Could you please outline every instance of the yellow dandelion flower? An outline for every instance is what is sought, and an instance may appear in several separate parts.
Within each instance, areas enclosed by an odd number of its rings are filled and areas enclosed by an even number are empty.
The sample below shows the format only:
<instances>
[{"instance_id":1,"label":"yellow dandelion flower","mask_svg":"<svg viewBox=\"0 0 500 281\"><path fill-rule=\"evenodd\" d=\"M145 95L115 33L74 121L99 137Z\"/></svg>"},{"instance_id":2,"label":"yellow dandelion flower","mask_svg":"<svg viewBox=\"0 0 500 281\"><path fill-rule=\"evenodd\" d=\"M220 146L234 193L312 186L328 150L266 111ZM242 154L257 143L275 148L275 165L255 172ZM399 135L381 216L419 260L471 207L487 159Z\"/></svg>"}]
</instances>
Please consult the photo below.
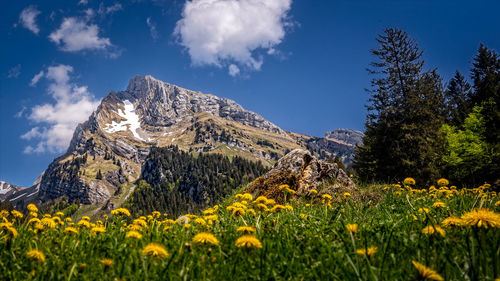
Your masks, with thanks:
<instances>
[{"instance_id":1,"label":"yellow dandelion flower","mask_svg":"<svg viewBox=\"0 0 500 281\"><path fill-rule=\"evenodd\" d=\"M246 212L247 214L251 214L255 216L256 214L255 210L251 208L247 209Z\"/></svg>"},{"instance_id":2,"label":"yellow dandelion flower","mask_svg":"<svg viewBox=\"0 0 500 281\"><path fill-rule=\"evenodd\" d=\"M28 224L36 223L40 223L40 219L36 218L31 218L28 222Z\"/></svg>"},{"instance_id":3,"label":"yellow dandelion flower","mask_svg":"<svg viewBox=\"0 0 500 281\"><path fill-rule=\"evenodd\" d=\"M108 268L111 267L114 263L114 261L110 259L101 259L100 262L102 264L106 267L104 268Z\"/></svg>"},{"instance_id":4,"label":"yellow dandelion flower","mask_svg":"<svg viewBox=\"0 0 500 281\"><path fill-rule=\"evenodd\" d=\"M235 243L236 247L243 248L248 248L246 249L253 248L262 248L262 244L255 236L251 235L244 235L237 239Z\"/></svg>"},{"instance_id":5,"label":"yellow dandelion flower","mask_svg":"<svg viewBox=\"0 0 500 281\"><path fill-rule=\"evenodd\" d=\"M240 226L242 227L238 227L236 231L238 232L242 232L246 234L255 233L256 231L257 230L253 227L249 226Z\"/></svg>"},{"instance_id":6,"label":"yellow dandelion flower","mask_svg":"<svg viewBox=\"0 0 500 281\"><path fill-rule=\"evenodd\" d=\"M191 226L191 224L190 223L186 223L185 225L184 223L184 228L190 228Z\"/></svg>"},{"instance_id":7,"label":"yellow dandelion flower","mask_svg":"<svg viewBox=\"0 0 500 281\"><path fill-rule=\"evenodd\" d=\"M242 195L242 199L245 200L249 201L253 200L253 196L249 193L245 193Z\"/></svg>"},{"instance_id":8,"label":"yellow dandelion flower","mask_svg":"<svg viewBox=\"0 0 500 281\"><path fill-rule=\"evenodd\" d=\"M168 252L167 251L162 245L155 243L150 243L141 251L142 255L160 259L168 258L169 256Z\"/></svg>"},{"instance_id":9,"label":"yellow dandelion flower","mask_svg":"<svg viewBox=\"0 0 500 281\"><path fill-rule=\"evenodd\" d=\"M356 233L358 229L358 224L347 224L346 227L348 231L352 233Z\"/></svg>"},{"instance_id":10,"label":"yellow dandelion flower","mask_svg":"<svg viewBox=\"0 0 500 281\"><path fill-rule=\"evenodd\" d=\"M419 208L418 211L420 213L428 213L431 211L429 209L424 207L425 208Z\"/></svg>"},{"instance_id":11,"label":"yellow dandelion flower","mask_svg":"<svg viewBox=\"0 0 500 281\"><path fill-rule=\"evenodd\" d=\"M133 224L138 225L142 227L143 227L147 226L147 222L141 219L134 219L133 222Z\"/></svg>"},{"instance_id":12,"label":"yellow dandelion flower","mask_svg":"<svg viewBox=\"0 0 500 281\"><path fill-rule=\"evenodd\" d=\"M154 211L153 210L152 215L154 218L159 218L161 215L162 214L158 211Z\"/></svg>"},{"instance_id":13,"label":"yellow dandelion flower","mask_svg":"<svg viewBox=\"0 0 500 281\"><path fill-rule=\"evenodd\" d=\"M279 204L277 205L276 205L269 210L272 212L278 212L282 210L286 209L285 206Z\"/></svg>"},{"instance_id":14,"label":"yellow dandelion flower","mask_svg":"<svg viewBox=\"0 0 500 281\"><path fill-rule=\"evenodd\" d=\"M245 210L242 208L234 208L232 212L232 215L236 217L239 217L245 214Z\"/></svg>"},{"instance_id":15,"label":"yellow dandelion flower","mask_svg":"<svg viewBox=\"0 0 500 281\"><path fill-rule=\"evenodd\" d=\"M142 231L142 227L139 225L133 224L131 224L127 226L127 229L131 231Z\"/></svg>"},{"instance_id":16,"label":"yellow dandelion flower","mask_svg":"<svg viewBox=\"0 0 500 281\"><path fill-rule=\"evenodd\" d=\"M64 217L64 213L60 211L59 211L54 214L59 217Z\"/></svg>"},{"instance_id":17,"label":"yellow dandelion flower","mask_svg":"<svg viewBox=\"0 0 500 281\"><path fill-rule=\"evenodd\" d=\"M366 256L370 257L376 253L378 252L378 247L372 246L365 249L366 248L364 248L356 250L356 252L357 254Z\"/></svg>"},{"instance_id":18,"label":"yellow dandelion flower","mask_svg":"<svg viewBox=\"0 0 500 281\"><path fill-rule=\"evenodd\" d=\"M45 262L46 259L44 253L38 250L31 250L26 253L26 257L31 260L38 262Z\"/></svg>"},{"instance_id":19,"label":"yellow dandelion flower","mask_svg":"<svg viewBox=\"0 0 500 281\"><path fill-rule=\"evenodd\" d=\"M266 203L268 199L264 196L260 196L256 198L253 202L255 204L264 204Z\"/></svg>"},{"instance_id":20,"label":"yellow dandelion flower","mask_svg":"<svg viewBox=\"0 0 500 281\"><path fill-rule=\"evenodd\" d=\"M289 205L285 205L285 209L288 210L293 211L293 206Z\"/></svg>"},{"instance_id":21,"label":"yellow dandelion flower","mask_svg":"<svg viewBox=\"0 0 500 281\"><path fill-rule=\"evenodd\" d=\"M267 206L266 205L262 203L258 203L256 206L256 208L260 210L261 211L267 211L269 210Z\"/></svg>"},{"instance_id":22,"label":"yellow dandelion flower","mask_svg":"<svg viewBox=\"0 0 500 281\"><path fill-rule=\"evenodd\" d=\"M275 205L276 203L277 202L273 199L268 199L265 204L268 205Z\"/></svg>"},{"instance_id":23,"label":"yellow dandelion flower","mask_svg":"<svg viewBox=\"0 0 500 281\"><path fill-rule=\"evenodd\" d=\"M344 197L351 197L352 195L348 192L346 192L342 195L344 195Z\"/></svg>"},{"instance_id":24,"label":"yellow dandelion flower","mask_svg":"<svg viewBox=\"0 0 500 281\"><path fill-rule=\"evenodd\" d=\"M69 234L78 234L78 230L76 228L72 227L67 227L64 229L64 233Z\"/></svg>"},{"instance_id":25,"label":"yellow dandelion flower","mask_svg":"<svg viewBox=\"0 0 500 281\"><path fill-rule=\"evenodd\" d=\"M72 222L72 221L71 217L68 217L64 219L66 222Z\"/></svg>"},{"instance_id":26,"label":"yellow dandelion flower","mask_svg":"<svg viewBox=\"0 0 500 281\"><path fill-rule=\"evenodd\" d=\"M279 186L279 190L284 190L289 188L289 185L285 184Z\"/></svg>"},{"instance_id":27,"label":"yellow dandelion flower","mask_svg":"<svg viewBox=\"0 0 500 281\"><path fill-rule=\"evenodd\" d=\"M16 238L18 236L18 232L14 227L8 226L4 229L6 229L7 233L9 233L9 234L12 238Z\"/></svg>"},{"instance_id":28,"label":"yellow dandelion flower","mask_svg":"<svg viewBox=\"0 0 500 281\"><path fill-rule=\"evenodd\" d=\"M130 215L131 215L129 210L125 208L118 208L113 210L112 209L111 214L115 216L124 215L128 217L130 217Z\"/></svg>"},{"instance_id":29,"label":"yellow dandelion flower","mask_svg":"<svg viewBox=\"0 0 500 281\"><path fill-rule=\"evenodd\" d=\"M309 189L309 193L313 195L316 195L318 192L319 191L315 189L311 189L310 191Z\"/></svg>"},{"instance_id":30,"label":"yellow dandelion flower","mask_svg":"<svg viewBox=\"0 0 500 281\"><path fill-rule=\"evenodd\" d=\"M28 211L32 212L36 212L34 213L38 212L38 209L35 204L28 204L27 207Z\"/></svg>"},{"instance_id":31,"label":"yellow dandelion flower","mask_svg":"<svg viewBox=\"0 0 500 281\"><path fill-rule=\"evenodd\" d=\"M493 205L496 207L500 207L500 200L498 201Z\"/></svg>"},{"instance_id":32,"label":"yellow dandelion flower","mask_svg":"<svg viewBox=\"0 0 500 281\"><path fill-rule=\"evenodd\" d=\"M105 227L97 226L95 228L94 226L91 230L91 233L95 235L100 234L98 233L103 233L107 230L106 229Z\"/></svg>"},{"instance_id":33,"label":"yellow dandelion flower","mask_svg":"<svg viewBox=\"0 0 500 281\"><path fill-rule=\"evenodd\" d=\"M293 195L296 194L296 191L292 189L288 188L287 188L284 190L288 193Z\"/></svg>"},{"instance_id":34,"label":"yellow dandelion flower","mask_svg":"<svg viewBox=\"0 0 500 281\"><path fill-rule=\"evenodd\" d=\"M302 213L301 215L300 213L300 217L304 220L305 220L309 217L307 215Z\"/></svg>"},{"instance_id":35,"label":"yellow dandelion flower","mask_svg":"<svg viewBox=\"0 0 500 281\"><path fill-rule=\"evenodd\" d=\"M44 214L43 217L46 218L51 218L52 217L51 214Z\"/></svg>"},{"instance_id":36,"label":"yellow dandelion flower","mask_svg":"<svg viewBox=\"0 0 500 281\"><path fill-rule=\"evenodd\" d=\"M462 226L463 224L462 220L460 218L452 216L450 216L442 221L441 224L444 227L451 227Z\"/></svg>"},{"instance_id":37,"label":"yellow dandelion flower","mask_svg":"<svg viewBox=\"0 0 500 281\"><path fill-rule=\"evenodd\" d=\"M36 212L30 212L29 215L34 218L37 218L38 217L38 213Z\"/></svg>"},{"instance_id":38,"label":"yellow dandelion flower","mask_svg":"<svg viewBox=\"0 0 500 281\"><path fill-rule=\"evenodd\" d=\"M323 194L321 197L323 198L321 199L332 200L333 197L331 195L327 194Z\"/></svg>"},{"instance_id":39,"label":"yellow dandelion flower","mask_svg":"<svg viewBox=\"0 0 500 281\"><path fill-rule=\"evenodd\" d=\"M435 271L420 263L416 261L412 261L413 266L416 268L420 277L425 280L427 279L439 281L444 281L444 279Z\"/></svg>"},{"instance_id":40,"label":"yellow dandelion flower","mask_svg":"<svg viewBox=\"0 0 500 281\"><path fill-rule=\"evenodd\" d=\"M90 226L91 226L89 221L85 220L81 219L83 220L81 220L76 224L80 227L83 227L90 228Z\"/></svg>"},{"instance_id":41,"label":"yellow dandelion flower","mask_svg":"<svg viewBox=\"0 0 500 281\"><path fill-rule=\"evenodd\" d=\"M196 218L194 221L194 223L198 224L203 226L207 224L207 222L202 218Z\"/></svg>"},{"instance_id":42,"label":"yellow dandelion flower","mask_svg":"<svg viewBox=\"0 0 500 281\"><path fill-rule=\"evenodd\" d=\"M304 205L307 207L310 207L311 205L312 204L308 203Z\"/></svg>"},{"instance_id":43,"label":"yellow dandelion flower","mask_svg":"<svg viewBox=\"0 0 500 281\"><path fill-rule=\"evenodd\" d=\"M168 225L166 226L164 226L163 231L168 231L173 228L171 227L173 226Z\"/></svg>"},{"instance_id":44,"label":"yellow dandelion flower","mask_svg":"<svg viewBox=\"0 0 500 281\"><path fill-rule=\"evenodd\" d=\"M440 187L449 185L449 181L446 179L442 178L437 181L438 186L440 186Z\"/></svg>"},{"instance_id":45,"label":"yellow dandelion flower","mask_svg":"<svg viewBox=\"0 0 500 281\"><path fill-rule=\"evenodd\" d=\"M57 223L51 218L42 218L41 223L44 227L50 228L52 229L56 227L57 225Z\"/></svg>"},{"instance_id":46,"label":"yellow dandelion flower","mask_svg":"<svg viewBox=\"0 0 500 281\"><path fill-rule=\"evenodd\" d=\"M435 235L439 234L440 236L445 237L446 233L444 229L443 229L438 225L430 225L428 226L427 226L422 229L422 233L428 235Z\"/></svg>"},{"instance_id":47,"label":"yellow dandelion flower","mask_svg":"<svg viewBox=\"0 0 500 281\"><path fill-rule=\"evenodd\" d=\"M433 203L432 207L435 208L442 208L446 207L446 204L445 203L440 201L437 201Z\"/></svg>"},{"instance_id":48,"label":"yellow dandelion flower","mask_svg":"<svg viewBox=\"0 0 500 281\"><path fill-rule=\"evenodd\" d=\"M218 216L214 214L215 215L210 215L202 217L210 224L213 222L217 221L218 220Z\"/></svg>"},{"instance_id":49,"label":"yellow dandelion flower","mask_svg":"<svg viewBox=\"0 0 500 281\"><path fill-rule=\"evenodd\" d=\"M412 177L408 177L404 179L403 184L408 185L415 185L416 183L415 179L411 178Z\"/></svg>"},{"instance_id":50,"label":"yellow dandelion flower","mask_svg":"<svg viewBox=\"0 0 500 281\"><path fill-rule=\"evenodd\" d=\"M90 221L90 217L86 216L82 216L81 220L82 219L83 220Z\"/></svg>"},{"instance_id":51,"label":"yellow dandelion flower","mask_svg":"<svg viewBox=\"0 0 500 281\"><path fill-rule=\"evenodd\" d=\"M494 211L487 209L475 209L470 212L463 214L461 218L463 225L470 226L475 226L481 228L481 227L485 228L494 227L500 227L500 214L494 212Z\"/></svg>"},{"instance_id":52,"label":"yellow dandelion flower","mask_svg":"<svg viewBox=\"0 0 500 281\"><path fill-rule=\"evenodd\" d=\"M212 234L207 232L202 232L197 234L193 237L192 241L197 244L210 245L219 245L219 242L216 237Z\"/></svg>"},{"instance_id":53,"label":"yellow dandelion flower","mask_svg":"<svg viewBox=\"0 0 500 281\"><path fill-rule=\"evenodd\" d=\"M13 217L21 219L25 216L20 212L16 210L12 210L11 213Z\"/></svg>"}]
</instances>

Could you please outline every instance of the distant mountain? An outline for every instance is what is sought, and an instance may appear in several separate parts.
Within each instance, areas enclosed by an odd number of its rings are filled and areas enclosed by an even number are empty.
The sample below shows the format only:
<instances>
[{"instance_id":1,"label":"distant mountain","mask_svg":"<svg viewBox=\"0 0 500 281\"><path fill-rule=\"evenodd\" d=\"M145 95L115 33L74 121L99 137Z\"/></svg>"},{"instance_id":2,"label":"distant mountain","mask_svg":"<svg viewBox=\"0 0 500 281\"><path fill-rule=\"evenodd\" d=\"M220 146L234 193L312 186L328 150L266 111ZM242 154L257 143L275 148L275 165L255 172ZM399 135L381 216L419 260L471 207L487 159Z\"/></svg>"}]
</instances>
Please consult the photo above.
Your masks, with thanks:
<instances>
[{"instance_id":1,"label":"distant mountain","mask_svg":"<svg viewBox=\"0 0 500 281\"><path fill-rule=\"evenodd\" d=\"M22 187L10 184L4 181L0 181L0 201L3 201L8 198L12 196L13 194L18 192L22 190L23 189Z\"/></svg>"},{"instance_id":2,"label":"distant mountain","mask_svg":"<svg viewBox=\"0 0 500 281\"><path fill-rule=\"evenodd\" d=\"M67 152L53 161L36 184L30 188L11 193L7 198L15 204L21 205L30 202L46 202L63 198L68 201L103 206L120 205L133 194L135 186L130 183L140 178L145 160L153 147L163 147L174 145L187 152L200 153L219 153L230 157L239 156L248 160L259 161L266 166L270 166L289 151L298 148L307 148L314 154L325 156L338 155L349 161L354 147L352 141L359 132L346 130L342 133L338 130L328 133L324 139L285 131L256 113L247 110L232 100L185 89L156 79L150 76L134 76L125 91L111 92L103 100L95 112L83 123L76 128Z\"/></svg>"},{"instance_id":3,"label":"distant mountain","mask_svg":"<svg viewBox=\"0 0 500 281\"><path fill-rule=\"evenodd\" d=\"M355 146L362 144L363 132L347 129L337 129L331 132L327 132L323 138L316 137L312 137L306 141L306 146L309 151L323 160L337 156L339 157L344 164L350 164L354 158Z\"/></svg>"}]
</instances>

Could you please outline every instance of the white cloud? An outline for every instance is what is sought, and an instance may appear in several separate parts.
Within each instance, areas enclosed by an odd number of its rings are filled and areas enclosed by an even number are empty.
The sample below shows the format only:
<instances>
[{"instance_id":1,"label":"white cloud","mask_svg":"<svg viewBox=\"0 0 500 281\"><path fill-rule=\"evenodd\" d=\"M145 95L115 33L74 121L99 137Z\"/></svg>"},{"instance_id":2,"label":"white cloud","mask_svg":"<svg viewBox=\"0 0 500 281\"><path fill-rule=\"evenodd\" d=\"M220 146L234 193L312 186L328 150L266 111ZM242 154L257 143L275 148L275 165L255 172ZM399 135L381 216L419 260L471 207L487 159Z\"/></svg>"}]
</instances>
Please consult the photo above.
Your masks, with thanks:
<instances>
[{"instance_id":1,"label":"white cloud","mask_svg":"<svg viewBox=\"0 0 500 281\"><path fill-rule=\"evenodd\" d=\"M58 152L64 151L68 146L77 125L87 120L91 114L97 107L99 102L88 90L86 86L79 86L71 82L70 74L74 69L68 65L58 65L48 67L46 71L42 71L42 77L49 81L48 93L54 99L54 103L48 103L34 106L27 117L37 125L21 136L22 139L29 140L38 140L36 146L27 146L24 151L25 153Z\"/></svg>"},{"instance_id":2,"label":"white cloud","mask_svg":"<svg viewBox=\"0 0 500 281\"><path fill-rule=\"evenodd\" d=\"M240 69L235 64L231 64L231 66L230 64L228 68L229 72L228 70L229 75L233 76L233 77L238 75L240 73Z\"/></svg>"},{"instance_id":3,"label":"white cloud","mask_svg":"<svg viewBox=\"0 0 500 281\"><path fill-rule=\"evenodd\" d=\"M78 3L78 5L87 5L88 4L88 0L80 0Z\"/></svg>"},{"instance_id":4,"label":"white cloud","mask_svg":"<svg viewBox=\"0 0 500 281\"><path fill-rule=\"evenodd\" d=\"M19 64L13 67L8 71L7 78L18 78L21 72L21 64Z\"/></svg>"},{"instance_id":5,"label":"white cloud","mask_svg":"<svg viewBox=\"0 0 500 281\"><path fill-rule=\"evenodd\" d=\"M151 37L156 40L159 37L158 34L156 27L156 26L152 21L150 17L148 17L146 21L147 24L150 30Z\"/></svg>"},{"instance_id":6,"label":"white cloud","mask_svg":"<svg viewBox=\"0 0 500 281\"><path fill-rule=\"evenodd\" d=\"M181 19L177 23L174 33L179 39L179 43L187 49L193 65L197 66L204 65L214 65L219 67L238 64L252 70L259 70L263 61L262 56L255 58L254 51L258 49L268 50L272 53L277 45L281 43L286 33L285 29L290 23L287 19L291 4L291 0L191 0L186 2ZM232 72L229 68L229 73L234 73L235 67Z\"/></svg>"},{"instance_id":7,"label":"white cloud","mask_svg":"<svg viewBox=\"0 0 500 281\"><path fill-rule=\"evenodd\" d=\"M36 6L31 5L33 6L29 6L22 10L19 16L19 21L21 25L34 33L38 35L39 31L40 31L38 26L36 22L36 17L41 13L36 7Z\"/></svg>"},{"instance_id":8,"label":"white cloud","mask_svg":"<svg viewBox=\"0 0 500 281\"><path fill-rule=\"evenodd\" d=\"M44 75L45 74L43 70L40 71L40 72L33 77L30 83L30 86L35 86L38 82Z\"/></svg>"},{"instance_id":9,"label":"white cloud","mask_svg":"<svg viewBox=\"0 0 500 281\"><path fill-rule=\"evenodd\" d=\"M115 3L115 4L111 6L105 7L103 3L102 2L99 6L98 13L101 15L111 14L115 12L119 11L123 9L122 5L119 3Z\"/></svg>"},{"instance_id":10,"label":"white cloud","mask_svg":"<svg viewBox=\"0 0 500 281\"><path fill-rule=\"evenodd\" d=\"M99 37L99 27L95 24L90 24L88 17L86 19L82 19L74 17L70 17L64 19L60 27L49 35L49 39L58 45L62 51L75 52L86 50L106 50L113 46L112 45L109 38Z\"/></svg>"}]
</instances>

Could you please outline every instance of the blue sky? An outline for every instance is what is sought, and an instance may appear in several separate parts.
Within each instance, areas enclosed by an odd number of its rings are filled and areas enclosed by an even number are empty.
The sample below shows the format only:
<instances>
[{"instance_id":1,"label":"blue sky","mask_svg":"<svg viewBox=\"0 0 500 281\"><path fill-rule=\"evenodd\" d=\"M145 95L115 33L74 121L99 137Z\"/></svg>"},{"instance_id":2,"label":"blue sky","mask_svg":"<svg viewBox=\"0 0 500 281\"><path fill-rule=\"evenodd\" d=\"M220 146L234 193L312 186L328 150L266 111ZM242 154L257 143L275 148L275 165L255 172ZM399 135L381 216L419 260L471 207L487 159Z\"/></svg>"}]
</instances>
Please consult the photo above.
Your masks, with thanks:
<instances>
[{"instance_id":1,"label":"blue sky","mask_svg":"<svg viewBox=\"0 0 500 281\"><path fill-rule=\"evenodd\" d=\"M0 79L0 179L23 186L30 186L35 179L66 146L69 130L111 90L123 90L131 77L137 74L149 74L161 80L190 89L233 99L244 107L260 114L284 129L321 137L326 131L341 128L364 129L366 93L370 78L365 69L373 59L368 51L376 46L374 38L387 27L399 26L416 39L423 50L427 68L437 67L446 82L456 69L468 74L471 60L480 42L500 51L500 1L388 1L344 1L276 0L272 1L244 0L201 0L141 1L66 0L62 1L7 1L0 12L2 45L0 49L1 60Z\"/></svg>"}]
</instances>

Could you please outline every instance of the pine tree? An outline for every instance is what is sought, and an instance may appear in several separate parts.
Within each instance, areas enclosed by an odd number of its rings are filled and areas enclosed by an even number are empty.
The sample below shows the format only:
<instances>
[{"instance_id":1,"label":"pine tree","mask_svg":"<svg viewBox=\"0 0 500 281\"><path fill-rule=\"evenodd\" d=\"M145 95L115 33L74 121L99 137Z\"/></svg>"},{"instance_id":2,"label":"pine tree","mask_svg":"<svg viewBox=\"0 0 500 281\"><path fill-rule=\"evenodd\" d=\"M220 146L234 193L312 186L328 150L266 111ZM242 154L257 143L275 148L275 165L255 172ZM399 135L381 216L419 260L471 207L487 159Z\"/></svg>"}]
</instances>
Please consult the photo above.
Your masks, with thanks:
<instances>
[{"instance_id":1,"label":"pine tree","mask_svg":"<svg viewBox=\"0 0 500 281\"><path fill-rule=\"evenodd\" d=\"M470 101L472 94L472 89L471 85L467 82L464 76L457 70L454 75L450 80L448 84L447 88L445 92L447 111L449 115L447 117L447 122L452 125L457 126L464 122L465 119L471 110L471 106Z\"/></svg>"},{"instance_id":2,"label":"pine tree","mask_svg":"<svg viewBox=\"0 0 500 281\"><path fill-rule=\"evenodd\" d=\"M103 178L103 176L100 169L99 169L97 173L96 178L98 180L102 180Z\"/></svg>"},{"instance_id":3,"label":"pine tree","mask_svg":"<svg viewBox=\"0 0 500 281\"><path fill-rule=\"evenodd\" d=\"M372 89L368 90L370 94L365 135L363 139L363 146L357 147L353 166L360 177L364 180L370 180L390 182L409 176L415 177L421 183L429 181L436 177L437 170L435 164L438 158L436 141L439 137L439 130L444 120L444 100L441 79L435 70L424 72L423 67L422 53L414 40L410 38L406 32L396 28L388 28L376 39L380 47L370 52L377 57L378 61L371 63L369 73L375 75L371 82Z\"/></svg>"}]
</instances>

